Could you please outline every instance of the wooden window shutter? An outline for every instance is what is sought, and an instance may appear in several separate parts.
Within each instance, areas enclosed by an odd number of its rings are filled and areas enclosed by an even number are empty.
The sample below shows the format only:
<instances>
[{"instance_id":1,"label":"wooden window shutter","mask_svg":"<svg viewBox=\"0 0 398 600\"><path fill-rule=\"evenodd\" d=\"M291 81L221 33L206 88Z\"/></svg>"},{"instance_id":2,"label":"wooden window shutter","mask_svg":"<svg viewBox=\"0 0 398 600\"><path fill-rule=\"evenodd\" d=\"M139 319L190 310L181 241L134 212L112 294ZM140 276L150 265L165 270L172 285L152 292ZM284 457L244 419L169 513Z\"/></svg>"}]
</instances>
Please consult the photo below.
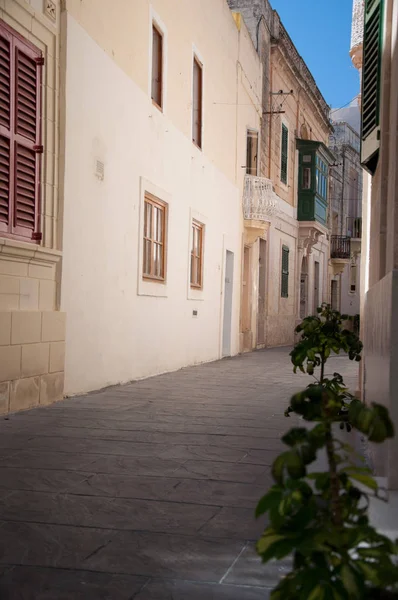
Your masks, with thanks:
<instances>
[{"instance_id":1,"label":"wooden window shutter","mask_svg":"<svg viewBox=\"0 0 398 600\"><path fill-rule=\"evenodd\" d=\"M193 141L200 149L202 146L202 117L203 109L202 104L203 100L202 96L203 92L203 76L202 67L195 56L193 64L193 116L192 114L193 122Z\"/></svg>"},{"instance_id":2,"label":"wooden window shutter","mask_svg":"<svg viewBox=\"0 0 398 600\"><path fill-rule=\"evenodd\" d=\"M373 175L377 166L380 143L380 108L381 86L381 68L383 37L383 0L366 0L365 7L364 50L362 85L362 92L361 157L362 165Z\"/></svg>"},{"instance_id":3,"label":"wooden window shutter","mask_svg":"<svg viewBox=\"0 0 398 600\"><path fill-rule=\"evenodd\" d=\"M8 232L10 223L11 169L11 123L12 103L11 99L12 77L12 36L4 29L0 27L0 131L0 232Z\"/></svg>"},{"instance_id":4,"label":"wooden window shutter","mask_svg":"<svg viewBox=\"0 0 398 600\"><path fill-rule=\"evenodd\" d=\"M163 78L163 37L161 33L154 24L153 26L152 60L152 99L159 108L162 108L162 104L163 100L162 96Z\"/></svg>"},{"instance_id":5,"label":"wooden window shutter","mask_svg":"<svg viewBox=\"0 0 398 600\"><path fill-rule=\"evenodd\" d=\"M288 128L282 123L281 142L281 179L282 183L287 184L288 162Z\"/></svg>"},{"instance_id":6,"label":"wooden window shutter","mask_svg":"<svg viewBox=\"0 0 398 600\"><path fill-rule=\"evenodd\" d=\"M282 246L282 260L281 283L281 296L285 298L289 297L288 296L289 280L289 248L286 246Z\"/></svg>"},{"instance_id":7,"label":"wooden window shutter","mask_svg":"<svg viewBox=\"0 0 398 600\"><path fill-rule=\"evenodd\" d=\"M0 22L0 69L1 73L0 86L0 232L24 239L37 241L42 238L39 232L40 164L40 157L43 150L41 143L41 70L43 62L41 52L6 25Z\"/></svg>"}]
</instances>

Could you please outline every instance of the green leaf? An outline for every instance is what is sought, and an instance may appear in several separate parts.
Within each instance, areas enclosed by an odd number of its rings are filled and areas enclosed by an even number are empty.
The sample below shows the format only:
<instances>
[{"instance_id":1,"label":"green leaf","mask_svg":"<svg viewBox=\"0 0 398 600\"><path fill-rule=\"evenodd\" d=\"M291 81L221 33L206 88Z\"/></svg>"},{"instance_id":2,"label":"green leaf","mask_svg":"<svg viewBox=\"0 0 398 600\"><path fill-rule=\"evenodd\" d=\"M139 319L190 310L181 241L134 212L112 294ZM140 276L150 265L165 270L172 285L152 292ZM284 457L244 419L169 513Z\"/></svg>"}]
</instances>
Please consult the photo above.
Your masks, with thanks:
<instances>
[{"instance_id":1,"label":"green leaf","mask_svg":"<svg viewBox=\"0 0 398 600\"><path fill-rule=\"evenodd\" d=\"M288 432L282 438L283 443L291 447L295 446L297 444L302 443L307 441L308 437L308 430L304 428L293 428Z\"/></svg>"},{"instance_id":2,"label":"green leaf","mask_svg":"<svg viewBox=\"0 0 398 600\"><path fill-rule=\"evenodd\" d=\"M374 564L364 561L356 561L356 565L359 567L363 574L366 580L367 581L372 583L376 585L378 585L379 581L378 573L377 572L377 568L372 565Z\"/></svg>"},{"instance_id":3,"label":"green leaf","mask_svg":"<svg viewBox=\"0 0 398 600\"><path fill-rule=\"evenodd\" d=\"M313 590L309 597L308 595L308 600L324 600L325 596L325 592L323 587L321 585L317 585Z\"/></svg>"},{"instance_id":4,"label":"green leaf","mask_svg":"<svg viewBox=\"0 0 398 600\"><path fill-rule=\"evenodd\" d=\"M271 509L278 505L282 497L282 491L274 486L259 502L257 506L255 514L257 518L267 512Z\"/></svg>"},{"instance_id":5,"label":"green leaf","mask_svg":"<svg viewBox=\"0 0 398 600\"><path fill-rule=\"evenodd\" d=\"M356 576L352 569L346 564L341 567L340 574L342 581L343 585L349 594L349 597L353 600L360 597L359 594L359 589Z\"/></svg>"},{"instance_id":6,"label":"green leaf","mask_svg":"<svg viewBox=\"0 0 398 600\"><path fill-rule=\"evenodd\" d=\"M353 479L364 485L369 488L375 491L378 489L378 485L374 478L369 475L368 475L361 473L350 473L349 475L350 479Z\"/></svg>"},{"instance_id":7,"label":"green leaf","mask_svg":"<svg viewBox=\"0 0 398 600\"><path fill-rule=\"evenodd\" d=\"M306 470L301 457L295 452L289 452L286 460L286 464L287 470L290 476L294 479L298 479L306 475Z\"/></svg>"},{"instance_id":8,"label":"green leaf","mask_svg":"<svg viewBox=\"0 0 398 600\"><path fill-rule=\"evenodd\" d=\"M257 552L261 555L268 551L269 548L274 544L280 541L285 539L285 536L272 533L270 534L265 533L260 539L257 543Z\"/></svg>"},{"instance_id":9,"label":"green leaf","mask_svg":"<svg viewBox=\"0 0 398 600\"><path fill-rule=\"evenodd\" d=\"M287 458L290 453L291 452L285 452L277 457L274 462L272 466L272 475L275 481L281 485L283 484L283 474Z\"/></svg>"}]
</instances>

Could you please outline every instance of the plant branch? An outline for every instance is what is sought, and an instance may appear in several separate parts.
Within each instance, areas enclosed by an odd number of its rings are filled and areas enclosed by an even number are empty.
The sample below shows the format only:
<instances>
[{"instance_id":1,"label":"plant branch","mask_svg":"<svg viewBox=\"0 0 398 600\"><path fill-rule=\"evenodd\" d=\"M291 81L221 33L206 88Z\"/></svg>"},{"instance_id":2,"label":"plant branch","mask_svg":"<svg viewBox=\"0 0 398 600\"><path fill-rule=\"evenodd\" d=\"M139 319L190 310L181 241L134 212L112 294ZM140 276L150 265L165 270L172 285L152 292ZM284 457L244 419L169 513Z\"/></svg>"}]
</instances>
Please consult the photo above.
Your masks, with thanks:
<instances>
[{"instance_id":1,"label":"plant branch","mask_svg":"<svg viewBox=\"0 0 398 600\"><path fill-rule=\"evenodd\" d=\"M338 527L342 527L342 515L340 497L340 483L337 471L337 466L335 458L334 443L332 433L332 428L330 422L326 426L326 436L325 434L327 456L329 465L330 481L331 504L333 524Z\"/></svg>"}]
</instances>

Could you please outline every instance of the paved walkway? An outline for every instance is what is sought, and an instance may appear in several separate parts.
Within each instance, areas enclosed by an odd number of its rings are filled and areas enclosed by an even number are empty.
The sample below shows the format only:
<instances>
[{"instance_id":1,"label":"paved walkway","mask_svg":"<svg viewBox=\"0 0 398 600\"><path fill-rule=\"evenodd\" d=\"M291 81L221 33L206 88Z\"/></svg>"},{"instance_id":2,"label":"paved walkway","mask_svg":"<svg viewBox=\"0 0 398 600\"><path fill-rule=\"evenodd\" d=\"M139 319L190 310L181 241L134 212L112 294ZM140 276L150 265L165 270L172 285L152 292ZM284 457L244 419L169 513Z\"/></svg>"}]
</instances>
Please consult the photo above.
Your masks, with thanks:
<instances>
[{"instance_id":1,"label":"paved walkway","mask_svg":"<svg viewBox=\"0 0 398 600\"><path fill-rule=\"evenodd\" d=\"M283 413L292 392L305 384L304 377L292 373L287 349L268 350L181 371L65 401L53 406L17 414L0 421L0 600L132 600L264 600L285 567L263 567L254 553L254 544L264 526L253 518L255 504L270 484L270 465L281 447L279 436L294 422L285 420ZM335 358L331 369L347 373L354 382L355 368L346 358Z\"/></svg>"}]
</instances>

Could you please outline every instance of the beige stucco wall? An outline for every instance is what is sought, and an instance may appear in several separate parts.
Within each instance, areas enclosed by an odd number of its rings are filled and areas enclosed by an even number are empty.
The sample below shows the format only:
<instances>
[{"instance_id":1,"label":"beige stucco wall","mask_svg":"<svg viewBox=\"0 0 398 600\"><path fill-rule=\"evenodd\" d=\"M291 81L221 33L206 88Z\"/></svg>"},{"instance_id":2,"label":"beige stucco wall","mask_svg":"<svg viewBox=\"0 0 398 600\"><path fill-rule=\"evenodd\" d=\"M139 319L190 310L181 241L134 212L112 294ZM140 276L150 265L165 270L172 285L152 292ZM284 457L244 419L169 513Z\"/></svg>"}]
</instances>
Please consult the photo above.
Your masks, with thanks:
<instances>
[{"instance_id":1,"label":"beige stucco wall","mask_svg":"<svg viewBox=\"0 0 398 600\"><path fill-rule=\"evenodd\" d=\"M61 306L68 314L66 340L66 393L72 394L219 358L222 352L224 299L225 257L227 249L234 254L231 354L238 352L242 229L242 189L247 127L258 127L259 117L254 105L241 111L239 97L245 105L262 82L260 67L244 27L238 28L224 0L198 2L187 9L178 2L136 2L131 14L131 2L121 2L111 17L102 2L88 2L66 2L68 10L63 13L63 38L66 49L64 78L65 92L65 177L62 293ZM169 204L167 275L166 285L142 282L142 204L145 190L154 194ZM149 33L153 17L164 29L166 48L166 103L163 114L151 103L149 91ZM199 151L191 142L191 110L192 60L194 49L204 64L203 152ZM204 292L193 292L189 285L190 228L193 217L205 224ZM104 178L101 182L94 175L95 159L104 162ZM110 39L112 27L107 27L109 17L118 31L117 39ZM221 38L224 52L219 51Z\"/></svg>"},{"instance_id":2,"label":"beige stucco wall","mask_svg":"<svg viewBox=\"0 0 398 600\"><path fill-rule=\"evenodd\" d=\"M293 206L297 205L297 185L296 138L302 138L302 125L306 126L308 133L308 139L320 141L328 145L330 130L324 116L322 117L309 92L303 87L303 83L293 72L294 65L289 62L289 58L278 44L272 47L271 60L271 79L273 93L281 90L292 93L285 96L273 96L273 111L281 110L284 114L274 114L270 121L271 164L268 176L274 183L277 194L284 200ZM287 186L280 181L281 149L281 134L282 122L289 128L289 148L288 181Z\"/></svg>"},{"instance_id":3,"label":"beige stucco wall","mask_svg":"<svg viewBox=\"0 0 398 600\"><path fill-rule=\"evenodd\" d=\"M0 380L1 390L0 413L17 410L38 404L54 401L62 397L63 383L63 340L55 324L60 320L64 323L66 317L58 312L57 289L59 285L59 268L61 257L59 231L59 199L58 176L59 132L58 105L59 99L59 3L55 1L55 19L46 11L47 3L37 0L7 0L0 3L0 18L42 51L44 58L42 94L42 136L44 149L41 173L41 229L44 240L38 245L0 237L0 319L3 329L0 344ZM54 327L53 335L41 337L41 326L45 321L46 329ZM54 336L58 347L52 350L50 342ZM51 360L51 353L57 352L57 361ZM47 389L45 383L51 380L52 384ZM34 333L33 338L29 333L33 327Z\"/></svg>"},{"instance_id":4,"label":"beige stucco wall","mask_svg":"<svg viewBox=\"0 0 398 600\"><path fill-rule=\"evenodd\" d=\"M165 92L165 103L164 114L177 130L190 139L192 122L191 116L192 54L194 48L204 65L204 117L206 124L203 141L203 149L208 159L230 179L235 180L235 155L230 151L236 145L236 130L230 123L235 119L238 42L237 28L226 0L202 0L182 2L178 0L134 0L115 0L110 11L109 0L65 0L68 13L106 53L111 59L137 86L145 94L149 94L150 70L151 21L153 17L165 32L167 85Z\"/></svg>"},{"instance_id":5,"label":"beige stucco wall","mask_svg":"<svg viewBox=\"0 0 398 600\"><path fill-rule=\"evenodd\" d=\"M279 199L279 215L270 219L271 224L268 232L269 250L267 291L266 342L268 346L288 345L294 343L294 330L299 314L301 261L302 255L298 251L300 240L300 224L297 220L298 180L298 153L296 149L296 139L301 137L303 124L307 128L308 139L320 141L327 144L330 130L325 118L321 115L308 90L304 89L303 83L293 71L294 66L280 45L274 45L271 54L271 87L273 91L293 92L286 95L273 97L272 111L283 111L283 113L271 115L269 130L270 160L268 177L271 179ZM329 290L328 262L329 258L329 242L326 236L321 236L318 242L308 254L308 291L307 310L309 315L315 311L314 302L314 263L319 261L320 271L319 302L327 301ZM282 183L280 178L281 162L281 136L282 122L289 130L288 179L287 184ZM281 250L283 244L289 248L289 298L281 298Z\"/></svg>"},{"instance_id":6,"label":"beige stucco wall","mask_svg":"<svg viewBox=\"0 0 398 600\"><path fill-rule=\"evenodd\" d=\"M398 424L398 382L397 378L398 316L398 278L397 274L398 260L398 217L398 188L397 184L398 148L398 0L385 0L385 24L381 92L381 141L378 165L370 187L370 204L368 208L366 242L369 254L369 262L365 263L365 278L364 285L366 293L362 323L364 343L363 396L365 402L380 402L388 407L397 428ZM398 450L398 442L396 438L381 447L374 447L372 451L377 474L387 475L389 489L398 489L398 471L395 458Z\"/></svg>"}]
</instances>

